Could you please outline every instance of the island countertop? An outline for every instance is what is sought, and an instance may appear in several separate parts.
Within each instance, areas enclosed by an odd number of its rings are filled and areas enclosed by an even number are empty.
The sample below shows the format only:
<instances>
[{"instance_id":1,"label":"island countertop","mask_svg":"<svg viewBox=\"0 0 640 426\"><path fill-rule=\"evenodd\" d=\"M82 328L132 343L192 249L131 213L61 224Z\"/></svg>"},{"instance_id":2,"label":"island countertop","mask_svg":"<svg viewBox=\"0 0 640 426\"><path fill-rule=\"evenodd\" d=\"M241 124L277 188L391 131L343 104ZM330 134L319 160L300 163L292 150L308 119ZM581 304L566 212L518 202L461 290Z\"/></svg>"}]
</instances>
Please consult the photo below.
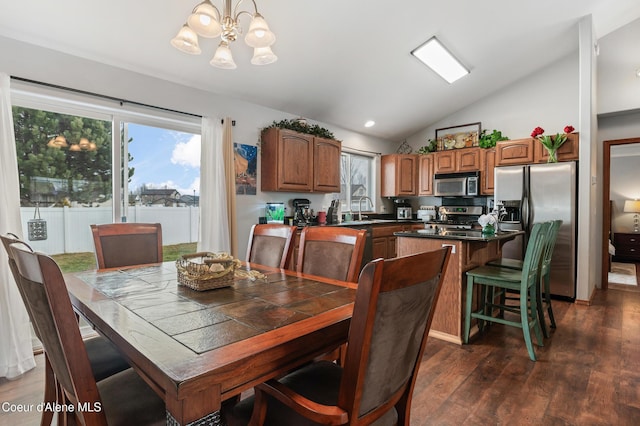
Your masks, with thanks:
<instances>
[{"instance_id":1,"label":"island countertop","mask_svg":"<svg viewBox=\"0 0 640 426\"><path fill-rule=\"evenodd\" d=\"M393 236L400 237L423 238L449 240L470 241L481 241L486 242L506 240L515 238L516 236L524 234L524 231L499 231L494 234L484 234L479 230L444 229L432 230L434 229L420 229L418 230L395 232Z\"/></svg>"}]
</instances>

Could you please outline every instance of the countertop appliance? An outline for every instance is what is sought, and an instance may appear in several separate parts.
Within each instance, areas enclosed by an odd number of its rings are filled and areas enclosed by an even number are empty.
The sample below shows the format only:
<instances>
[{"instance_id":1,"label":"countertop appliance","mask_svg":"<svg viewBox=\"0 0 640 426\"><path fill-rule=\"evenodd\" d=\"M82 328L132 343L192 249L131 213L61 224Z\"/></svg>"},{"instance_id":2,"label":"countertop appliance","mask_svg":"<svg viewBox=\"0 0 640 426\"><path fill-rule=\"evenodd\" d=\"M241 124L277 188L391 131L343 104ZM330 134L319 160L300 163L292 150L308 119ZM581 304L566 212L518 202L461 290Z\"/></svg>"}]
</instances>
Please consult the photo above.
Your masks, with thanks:
<instances>
[{"instance_id":1,"label":"countertop appliance","mask_svg":"<svg viewBox=\"0 0 640 426\"><path fill-rule=\"evenodd\" d=\"M495 186L494 199L504 205L506 216L499 224L499 230L525 230L527 234L523 237L519 237L503 245L503 257L509 258L522 259L526 247L527 237L534 223L543 221L559 219L563 221L559 231L551 263L551 294L569 300L575 300L576 292L577 175L575 162L561 162L557 163L499 167L495 167Z\"/></svg>"},{"instance_id":2,"label":"countertop appliance","mask_svg":"<svg viewBox=\"0 0 640 426\"><path fill-rule=\"evenodd\" d=\"M412 209L411 205L407 199L395 199L394 201L395 215L396 219L402 220L411 219L412 217Z\"/></svg>"},{"instance_id":3,"label":"countertop appliance","mask_svg":"<svg viewBox=\"0 0 640 426\"><path fill-rule=\"evenodd\" d=\"M293 223L295 226L302 227L307 226L311 224L313 220L313 210L310 209L311 202L307 199L293 199L292 204L294 208L294 214Z\"/></svg>"},{"instance_id":4,"label":"countertop appliance","mask_svg":"<svg viewBox=\"0 0 640 426\"><path fill-rule=\"evenodd\" d=\"M435 220L437 216L436 207L434 206L423 206L425 205L421 206L417 212L417 219L422 221L425 222L429 222Z\"/></svg>"},{"instance_id":5,"label":"countertop appliance","mask_svg":"<svg viewBox=\"0 0 640 426\"><path fill-rule=\"evenodd\" d=\"M434 174L434 196L475 196L479 195L479 172L477 172Z\"/></svg>"},{"instance_id":6,"label":"countertop appliance","mask_svg":"<svg viewBox=\"0 0 640 426\"><path fill-rule=\"evenodd\" d=\"M483 206L464 205L462 206L440 206L438 209L438 219L425 222L429 225L435 225L439 228L444 229L464 229L468 230L477 229L481 229L478 219L483 213Z\"/></svg>"}]
</instances>

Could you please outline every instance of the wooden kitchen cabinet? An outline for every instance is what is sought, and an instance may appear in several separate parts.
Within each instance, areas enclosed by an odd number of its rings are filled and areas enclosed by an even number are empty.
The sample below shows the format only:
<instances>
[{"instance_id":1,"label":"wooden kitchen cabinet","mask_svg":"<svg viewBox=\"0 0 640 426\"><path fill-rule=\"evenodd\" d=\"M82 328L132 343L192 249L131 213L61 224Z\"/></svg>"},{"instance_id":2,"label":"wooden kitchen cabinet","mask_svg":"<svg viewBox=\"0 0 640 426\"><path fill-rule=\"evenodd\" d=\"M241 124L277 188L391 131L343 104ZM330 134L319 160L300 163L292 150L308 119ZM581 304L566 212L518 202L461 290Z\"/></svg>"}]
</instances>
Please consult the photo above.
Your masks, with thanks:
<instances>
[{"instance_id":1,"label":"wooden kitchen cabinet","mask_svg":"<svg viewBox=\"0 0 640 426\"><path fill-rule=\"evenodd\" d=\"M492 148L488 149L481 149L480 154L481 172L480 177L481 181L480 190L481 195L494 195L495 180L495 176L494 172L496 164L496 150Z\"/></svg>"},{"instance_id":2,"label":"wooden kitchen cabinet","mask_svg":"<svg viewBox=\"0 0 640 426\"><path fill-rule=\"evenodd\" d=\"M422 196L427 195L433 195L433 186L434 164L434 154L428 154L419 156L418 170L418 177L419 181L418 186L418 195Z\"/></svg>"},{"instance_id":3,"label":"wooden kitchen cabinet","mask_svg":"<svg viewBox=\"0 0 640 426\"><path fill-rule=\"evenodd\" d=\"M417 195L417 170L418 156L409 154L391 154L381 156L381 196L385 197L404 196L413 196Z\"/></svg>"},{"instance_id":4,"label":"wooden kitchen cabinet","mask_svg":"<svg viewBox=\"0 0 640 426\"><path fill-rule=\"evenodd\" d=\"M314 137L314 149L313 190L316 192L335 192L339 193L341 191L340 184L341 152L341 142L334 140Z\"/></svg>"},{"instance_id":5,"label":"wooden kitchen cabinet","mask_svg":"<svg viewBox=\"0 0 640 426\"><path fill-rule=\"evenodd\" d=\"M530 138L505 141L500 141L496 143L496 154L495 165L498 166L526 164L532 163L534 159L534 140Z\"/></svg>"},{"instance_id":6,"label":"wooden kitchen cabinet","mask_svg":"<svg viewBox=\"0 0 640 426\"><path fill-rule=\"evenodd\" d=\"M434 157L434 173L449 173L475 171L480 170L480 148L468 148L466 149L459 149L435 152Z\"/></svg>"},{"instance_id":7,"label":"wooden kitchen cabinet","mask_svg":"<svg viewBox=\"0 0 640 426\"><path fill-rule=\"evenodd\" d=\"M448 150L446 151L439 151L434 154L434 173L451 173L456 171L456 167L455 150Z\"/></svg>"},{"instance_id":8,"label":"wooden kitchen cabinet","mask_svg":"<svg viewBox=\"0 0 640 426\"><path fill-rule=\"evenodd\" d=\"M314 192L340 192L340 165L341 145L339 141L320 138L285 129L270 128L263 131L260 149L261 153L261 191Z\"/></svg>"},{"instance_id":9,"label":"wooden kitchen cabinet","mask_svg":"<svg viewBox=\"0 0 640 426\"><path fill-rule=\"evenodd\" d=\"M579 133L572 133L568 135L567 141L556 151L558 162L578 160L579 158ZM540 141L534 140L535 147L534 152L534 162L539 163L548 163L548 153Z\"/></svg>"},{"instance_id":10,"label":"wooden kitchen cabinet","mask_svg":"<svg viewBox=\"0 0 640 426\"><path fill-rule=\"evenodd\" d=\"M380 258L388 259L397 257L397 237L393 234L397 232L421 229L425 228L423 223L413 223L411 224L387 225L375 225L372 229L373 255L373 259Z\"/></svg>"}]
</instances>

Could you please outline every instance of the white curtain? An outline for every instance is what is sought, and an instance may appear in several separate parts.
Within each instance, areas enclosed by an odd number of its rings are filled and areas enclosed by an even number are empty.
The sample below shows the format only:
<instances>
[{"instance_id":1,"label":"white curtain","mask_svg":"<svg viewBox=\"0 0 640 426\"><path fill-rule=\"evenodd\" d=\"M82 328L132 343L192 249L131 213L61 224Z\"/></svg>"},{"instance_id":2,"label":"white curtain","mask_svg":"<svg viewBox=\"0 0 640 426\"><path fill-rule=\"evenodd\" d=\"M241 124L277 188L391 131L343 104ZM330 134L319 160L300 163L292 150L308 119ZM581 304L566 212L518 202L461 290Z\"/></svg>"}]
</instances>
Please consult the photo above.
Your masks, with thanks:
<instances>
[{"instance_id":1,"label":"white curtain","mask_svg":"<svg viewBox=\"0 0 640 426\"><path fill-rule=\"evenodd\" d=\"M198 251L210 251L214 252L223 251L231 254L230 234L227 205L226 183L223 144L222 126L220 118L203 117L202 123L200 179L200 236L198 246Z\"/></svg>"},{"instance_id":2,"label":"white curtain","mask_svg":"<svg viewBox=\"0 0 640 426\"><path fill-rule=\"evenodd\" d=\"M0 252L0 377L13 378L35 367L31 339L31 332L28 316L8 265L8 260L5 250L1 247ZM21 226L19 184L15 141L10 92L10 77L0 72L0 233L4 235L9 232L22 236Z\"/></svg>"}]
</instances>

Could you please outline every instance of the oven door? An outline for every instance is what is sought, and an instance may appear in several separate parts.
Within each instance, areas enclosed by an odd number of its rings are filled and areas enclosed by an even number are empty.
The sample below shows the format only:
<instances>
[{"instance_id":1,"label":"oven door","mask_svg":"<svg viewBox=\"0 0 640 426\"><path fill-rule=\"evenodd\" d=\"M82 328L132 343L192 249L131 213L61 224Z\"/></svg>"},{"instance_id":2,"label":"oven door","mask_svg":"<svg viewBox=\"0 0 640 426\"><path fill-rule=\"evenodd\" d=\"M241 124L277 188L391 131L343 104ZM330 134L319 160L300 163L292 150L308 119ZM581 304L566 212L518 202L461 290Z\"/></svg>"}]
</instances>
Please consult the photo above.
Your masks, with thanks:
<instances>
[{"instance_id":1,"label":"oven door","mask_svg":"<svg viewBox=\"0 0 640 426\"><path fill-rule=\"evenodd\" d=\"M463 196L467 195L467 177L457 177L455 178L434 178L434 196Z\"/></svg>"}]
</instances>

